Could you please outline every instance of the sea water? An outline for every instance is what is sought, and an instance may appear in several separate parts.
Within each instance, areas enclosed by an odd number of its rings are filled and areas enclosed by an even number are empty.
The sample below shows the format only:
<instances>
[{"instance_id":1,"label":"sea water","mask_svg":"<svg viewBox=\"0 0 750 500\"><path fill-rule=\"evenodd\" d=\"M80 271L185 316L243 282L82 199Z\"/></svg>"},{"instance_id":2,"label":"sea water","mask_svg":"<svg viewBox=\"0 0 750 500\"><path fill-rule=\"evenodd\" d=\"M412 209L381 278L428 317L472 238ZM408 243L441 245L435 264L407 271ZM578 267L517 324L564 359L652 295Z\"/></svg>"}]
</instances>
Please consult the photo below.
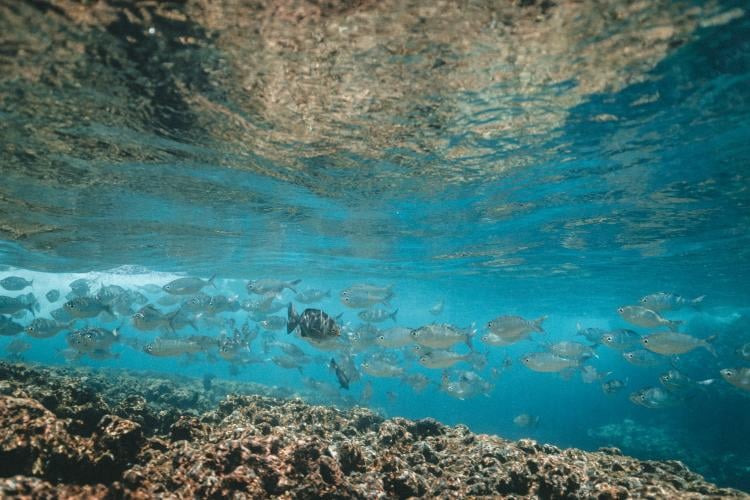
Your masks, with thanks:
<instances>
[{"instance_id":1,"label":"sea water","mask_svg":"<svg viewBox=\"0 0 750 500\"><path fill-rule=\"evenodd\" d=\"M179 277L217 278L201 291L230 298L235 310L194 316L195 327L137 330L132 317L145 303L130 303L127 312L81 318L53 338L35 340L24 333L0 339L1 350L20 338L30 344L24 352L4 352L10 360L53 365L68 364L238 379L281 387L317 403L370 406L388 416L431 417L482 432L590 449L611 445L639 458L677 459L719 484L750 490L750 402L745 391L724 381L720 369L750 367L737 350L750 341L750 145L750 18L743 2L616 2L604 8L576 4L346 7L288 13L225 7L209 13L196 4L160 9L151 6L74 9L62 4L16 3L0 7L3 47L0 62L0 278L19 276L33 281L32 287L1 293L9 298L33 292L38 305L12 319L23 327L63 306L74 280L89 279L92 296L106 284L138 292L162 313L178 311L193 295L175 298L159 288ZM572 369L554 373L531 371L520 360L562 341L593 343L577 333L583 328L632 329L642 336L665 330L629 324L616 311L658 291L693 299L705 295L699 305L661 314L683 322L678 331L702 339L717 336L708 349L658 356L654 367L635 366L602 344ZM471 347L458 342L453 352L479 356L444 370L422 367L412 348L357 347L360 309L345 306L339 292L358 283L391 288L393 296L372 306L399 313L374 328L449 324L473 333ZM313 288L332 293L316 304L300 304L290 289L277 291L275 301L323 310L344 330L341 347L325 351L299 334L259 329L263 317L239 306L260 297L246 290L249 279L300 280L296 292ZM543 332L501 348L481 342L489 321L505 314L543 321ZM696 383L664 407L646 408L628 397L647 387L660 387L659 376L673 368ZM70 348L69 331L95 326L118 330L120 337L99 360ZM184 338L197 334L216 338L216 345L201 352L169 357L150 356L143 347L159 338ZM361 365L384 354L407 375L424 374L430 383L418 391L398 377L371 376ZM333 394L310 387L309 379L339 386L328 362L351 354L359 378ZM238 361L219 356L220 342L245 323L258 332ZM271 359L281 354L277 342L293 342L310 356L296 370L279 367ZM447 387L452 379L474 391L461 399ZM607 395L601 385L613 379L625 383L621 390ZM594 367L601 378L583 381L584 366ZM44 297L54 288L63 296L53 304Z\"/></svg>"}]
</instances>

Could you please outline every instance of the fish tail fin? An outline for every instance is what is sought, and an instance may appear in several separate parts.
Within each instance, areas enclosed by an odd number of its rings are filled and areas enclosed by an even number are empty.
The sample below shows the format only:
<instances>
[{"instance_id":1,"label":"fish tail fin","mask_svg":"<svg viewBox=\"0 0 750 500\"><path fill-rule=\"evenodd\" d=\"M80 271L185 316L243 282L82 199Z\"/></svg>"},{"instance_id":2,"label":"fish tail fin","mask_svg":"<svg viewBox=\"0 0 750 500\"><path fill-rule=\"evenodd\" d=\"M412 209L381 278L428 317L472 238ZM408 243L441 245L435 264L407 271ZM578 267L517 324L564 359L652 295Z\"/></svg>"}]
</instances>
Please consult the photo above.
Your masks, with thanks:
<instances>
[{"instance_id":1,"label":"fish tail fin","mask_svg":"<svg viewBox=\"0 0 750 500\"><path fill-rule=\"evenodd\" d=\"M290 334L298 326L299 318L295 311L294 306L291 301L288 305L287 333Z\"/></svg>"},{"instance_id":2,"label":"fish tail fin","mask_svg":"<svg viewBox=\"0 0 750 500\"><path fill-rule=\"evenodd\" d=\"M678 331L679 327L683 322L682 320L670 320L667 326L669 330L674 332Z\"/></svg>"},{"instance_id":3,"label":"fish tail fin","mask_svg":"<svg viewBox=\"0 0 750 500\"><path fill-rule=\"evenodd\" d=\"M545 333L545 331L542 326L542 324L547 318L548 320L548 316L545 315L533 321L533 329L537 332L541 333Z\"/></svg>"},{"instance_id":4,"label":"fish tail fin","mask_svg":"<svg viewBox=\"0 0 750 500\"><path fill-rule=\"evenodd\" d=\"M287 287L295 293L297 293L296 289L294 287L302 281L301 279L297 279L287 283Z\"/></svg>"},{"instance_id":5,"label":"fish tail fin","mask_svg":"<svg viewBox=\"0 0 750 500\"><path fill-rule=\"evenodd\" d=\"M396 321L396 316L398 312L398 308L396 308L389 316L395 323Z\"/></svg>"},{"instance_id":6,"label":"fish tail fin","mask_svg":"<svg viewBox=\"0 0 750 500\"><path fill-rule=\"evenodd\" d=\"M701 306L703 301L706 297L706 295L701 295L689 301L690 306L696 309L700 309Z\"/></svg>"},{"instance_id":7,"label":"fish tail fin","mask_svg":"<svg viewBox=\"0 0 750 500\"><path fill-rule=\"evenodd\" d=\"M473 322L472 323L467 334L465 342L466 344L473 353L474 350L473 339L477 333L476 324L477 323Z\"/></svg>"},{"instance_id":8,"label":"fish tail fin","mask_svg":"<svg viewBox=\"0 0 750 500\"><path fill-rule=\"evenodd\" d=\"M209 279L207 283L215 288L217 288L214 281L216 277L216 274L213 274Z\"/></svg>"},{"instance_id":9,"label":"fish tail fin","mask_svg":"<svg viewBox=\"0 0 750 500\"><path fill-rule=\"evenodd\" d=\"M715 357L719 357L714 346L712 345L714 341L718 338L718 334L715 334L710 336L705 339L702 345L705 349Z\"/></svg>"},{"instance_id":10,"label":"fish tail fin","mask_svg":"<svg viewBox=\"0 0 750 500\"><path fill-rule=\"evenodd\" d=\"M36 313L34 307L34 303L30 303L26 305L25 309L27 309L30 313L31 311L32 316L36 317Z\"/></svg>"},{"instance_id":11,"label":"fish tail fin","mask_svg":"<svg viewBox=\"0 0 750 500\"><path fill-rule=\"evenodd\" d=\"M174 312L175 313L170 313L169 317L168 318L168 327L172 334L176 334L176 330L174 325L174 321L177 316L180 312L181 308Z\"/></svg>"}]
</instances>

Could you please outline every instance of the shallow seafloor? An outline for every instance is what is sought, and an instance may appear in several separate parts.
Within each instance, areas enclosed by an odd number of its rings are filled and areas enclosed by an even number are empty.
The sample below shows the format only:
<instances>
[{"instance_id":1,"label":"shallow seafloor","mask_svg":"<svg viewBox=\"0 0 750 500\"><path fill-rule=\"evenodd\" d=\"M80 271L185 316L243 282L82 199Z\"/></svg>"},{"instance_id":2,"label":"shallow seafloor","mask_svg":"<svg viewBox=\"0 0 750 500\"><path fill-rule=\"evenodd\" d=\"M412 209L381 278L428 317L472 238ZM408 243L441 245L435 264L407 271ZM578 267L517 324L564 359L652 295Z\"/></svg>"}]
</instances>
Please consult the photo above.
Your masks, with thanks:
<instances>
[{"instance_id":1,"label":"shallow seafloor","mask_svg":"<svg viewBox=\"0 0 750 500\"><path fill-rule=\"evenodd\" d=\"M434 420L385 419L363 407L345 411L307 404L301 400L275 397L274 389L245 383L177 378L114 371L40 367L2 362L0 370L0 497L46 497L145 498L166 495L201 498L243 497L324 498L379 498L496 496L540 498L666 498L749 497L738 490L715 487L677 461L642 461L622 455L615 447L594 452L559 448L525 439L514 442L495 436L472 433L464 426L447 427Z\"/></svg>"}]
</instances>

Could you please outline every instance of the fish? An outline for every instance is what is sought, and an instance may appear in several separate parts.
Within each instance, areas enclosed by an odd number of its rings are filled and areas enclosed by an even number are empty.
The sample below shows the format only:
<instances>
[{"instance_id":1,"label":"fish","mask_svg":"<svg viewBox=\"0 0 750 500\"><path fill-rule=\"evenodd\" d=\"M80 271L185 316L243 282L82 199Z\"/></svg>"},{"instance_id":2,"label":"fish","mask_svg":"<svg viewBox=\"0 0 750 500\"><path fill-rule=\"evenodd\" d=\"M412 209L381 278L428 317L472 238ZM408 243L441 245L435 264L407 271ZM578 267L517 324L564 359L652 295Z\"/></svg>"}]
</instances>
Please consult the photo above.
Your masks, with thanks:
<instances>
[{"instance_id":1,"label":"fish","mask_svg":"<svg viewBox=\"0 0 750 500\"><path fill-rule=\"evenodd\" d=\"M329 289L325 291L316 289L307 289L295 295L294 300L301 303L305 304L309 304L318 302L326 298L331 298L331 290Z\"/></svg>"},{"instance_id":2,"label":"fish","mask_svg":"<svg viewBox=\"0 0 750 500\"><path fill-rule=\"evenodd\" d=\"M400 381L410 386L415 392L419 393L429 386L431 382L428 377L420 373L411 374L402 376Z\"/></svg>"},{"instance_id":3,"label":"fish","mask_svg":"<svg viewBox=\"0 0 750 500\"><path fill-rule=\"evenodd\" d=\"M95 327L97 328L86 328L70 332L66 337L66 341L70 347L82 353L87 353L98 350L105 351L109 349L111 345L120 339L120 334L118 329L111 330Z\"/></svg>"},{"instance_id":4,"label":"fish","mask_svg":"<svg viewBox=\"0 0 750 500\"><path fill-rule=\"evenodd\" d=\"M294 357L285 355L279 356L274 356L270 359L273 363L282 368L289 369L296 369L303 373L303 367L299 359Z\"/></svg>"},{"instance_id":5,"label":"fish","mask_svg":"<svg viewBox=\"0 0 750 500\"><path fill-rule=\"evenodd\" d=\"M671 392L684 392L692 390L696 388L696 386L706 386L712 384L716 379L707 379L698 381L694 381L676 369L671 369L659 376L660 383L668 390Z\"/></svg>"},{"instance_id":6,"label":"fish","mask_svg":"<svg viewBox=\"0 0 750 500\"><path fill-rule=\"evenodd\" d=\"M207 281L196 277L185 277L176 279L163 286L162 289L166 292L173 295L189 295L197 293L206 286L210 285L215 288L217 286L213 283L217 275L212 275Z\"/></svg>"},{"instance_id":7,"label":"fish","mask_svg":"<svg viewBox=\"0 0 750 500\"><path fill-rule=\"evenodd\" d=\"M74 296L80 297L87 296L90 291L90 287L93 282L84 278L75 280L69 284L70 289L71 289Z\"/></svg>"},{"instance_id":8,"label":"fish","mask_svg":"<svg viewBox=\"0 0 750 500\"><path fill-rule=\"evenodd\" d=\"M24 328L21 324L17 323L7 316L0 315L0 336L13 336L18 334L24 330Z\"/></svg>"},{"instance_id":9,"label":"fish","mask_svg":"<svg viewBox=\"0 0 750 500\"><path fill-rule=\"evenodd\" d=\"M444 392L450 396L460 400L465 400L480 395L484 395L488 396L494 387L493 385L487 382L474 372L466 371L457 373L457 378L452 380L449 377L448 372L444 370L441 379L440 390Z\"/></svg>"},{"instance_id":10,"label":"fish","mask_svg":"<svg viewBox=\"0 0 750 500\"><path fill-rule=\"evenodd\" d=\"M589 384L600 381L610 375L613 372L600 373L596 368L592 366L586 365L581 368L581 377L583 382Z\"/></svg>"},{"instance_id":11,"label":"fish","mask_svg":"<svg viewBox=\"0 0 750 500\"><path fill-rule=\"evenodd\" d=\"M465 354L459 354L451 351L437 350L431 350L423 353L418 359L419 364L427 368L434 369L441 369L448 368L460 362L464 362L472 364L484 355L472 352ZM477 361L481 362L483 360L480 359Z\"/></svg>"},{"instance_id":12,"label":"fish","mask_svg":"<svg viewBox=\"0 0 750 500\"><path fill-rule=\"evenodd\" d=\"M5 349L8 353L17 355L22 354L30 349L32 346L31 344L20 339L15 339L5 346Z\"/></svg>"},{"instance_id":13,"label":"fish","mask_svg":"<svg viewBox=\"0 0 750 500\"><path fill-rule=\"evenodd\" d=\"M507 343L513 343L525 339L533 332L544 333L542 326L543 322L547 319L547 316L543 316L535 320L527 320L519 316L506 316L498 316L487 324L488 332L503 339Z\"/></svg>"},{"instance_id":14,"label":"fish","mask_svg":"<svg viewBox=\"0 0 750 500\"><path fill-rule=\"evenodd\" d=\"M287 326L287 320L280 316L267 316L266 318L258 323L263 329L270 331L274 331L281 330Z\"/></svg>"},{"instance_id":15,"label":"fish","mask_svg":"<svg viewBox=\"0 0 750 500\"><path fill-rule=\"evenodd\" d=\"M396 316L398 312L398 309L396 309L390 313L383 309L376 309L372 310L367 310L358 312L358 317L364 321L371 322L381 322L389 318L396 322Z\"/></svg>"},{"instance_id":16,"label":"fish","mask_svg":"<svg viewBox=\"0 0 750 500\"><path fill-rule=\"evenodd\" d=\"M650 351L639 349L640 350L628 351L622 353L623 358L629 363L636 366L645 367L656 366L662 361Z\"/></svg>"},{"instance_id":17,"label":"fish","mask_svg":"<svg viewBox=\"0 0 750 500\"><path fill-rule=\"evenodd\" d=\"M750 342L748 342L739 347L735 350L735 354L742 359L746 361L750 361Z\"/></svg>"},{"instance_id":18,"label":"fish","mask_svg":"<svg viewBox=\"0 0 750 500\"><path fill-rule=\"evenodd\" d=\"M57 289L53 289L48 291L45 295L45 296L49 303L53 303L60 299L60 293Z\"/></svg>"},{"instance_id":19,"label":"fish","mask_svg":"<svg viewBox=\"0 0 750 500\"><path fill-rule=\"evenodd\" d=\"M15 276L11 276L0 280L0 284L5 290L12 291L19 291L25 288L29 287L33 287L33 280L29 281L21 277Z\"/></svg>"},{"instance_id":20,"label":"fish","mask_svg":"<svg viewBox=\"0 0 750 500\"><path fill-rule=\"evenodd\" d=\"M720 374L724 380L736 387L745 391L750 391L750 367L744 367L742 368L725 368L720 370Z\"/></svg>"},{"instance_id":21,"label":"fish","mask_svg":"<svg viewBox=\"0 0 750 500\"><path fill-rule=\"evenodd\" d=\"M394 326L394 327L383 331L376 337L375 342L378 346L386 348L399 348L410 344L414 341L411 335L412 328Z\"/></svg>"},{"instance_id":22,"label":"fish","mask_svg":"<svg viewBox=\"0 0 750 500\"><path fill-rule=\"evenodd\" d=\"M24 328L26 334L34 338L46 338L53 337L61 331L69 328L73 325L74 321L72 321L66 324L61 324L54 320L45 318L37 318Z\"/></svg>"},{"instance_id":23,"label":"fish","mask_svg":"<svg viewBox=\"0 0 750 500\"><path fill-rule=\"evenodd\" d=\"M577 323L577 330L576 334L584 337L587 341L598 344L601 340L602 335L608 333L607 331L599 328L583 328L580 323Z\"/></svg>"},{"instance_id":24,"label":"fish","mask_svg":"<svg viewBox=\"0 0 750 500\"><path fill-rule=\"evenodd\" d=\"M355 284L341 291L339 295L342 303L346 306L353 308L366 308L380 303L387 304L393 298L394 294L392 289L392 285L385 287L381 287L369 284Z\"/></svg>"},{"instance_id":25,"label":"fish","mask_svg":"<svg viewBox=\"0 0 750 500\"><path fill-rule=\"evenodd\" d=\"M540 417L524 413L513 418L513 423L517 426L521 428L534 428L538 427L540 421Z\"/></svg>"},{"instance_id":26,"label":"fish","mask_svg":"<svg viewBox=\"0 0 750 500\"><path fill-rule=\"evenodd\" d=\"M271 314L279 311L288 305L287 304L275 299L277 298L276 294L271 294L267 295L263 295L262 298L256 301L248 300L241 303L240 306L244 311L262 314Z\"/></svg>"},{"instance_id":27,"label":"fish","mask_svg":"<svg viewBox=\"0 0 750 500\"><path fill-rule=\"evenodd\" d=\"M650 387L630 394L629 399L631 402L637 405L652 409L664 408L674 406L680 403L682 399L677 397L668 391L660 387Z\"/></svg>"},{"instance_id":28,"label":"fish","mask_svg":"<svg viewBox=\"0 0 750 500\"><path fill-rule=\"evenodd\" d=\"M346 336L350 344L350 350L353 352L362 352L367 350L374 345L376 345L376 340L381 334L380 330L370 323L366 323L360 325L353 330L347 327Z\"/></svg>"},{"instance_id":29,"label":"fish","mask_svg":"<svg viewBox=\"0 0 750 500\"><path fill-rule=\"evenodd\" d=\"M294 286L301 282L301 279L290 281L284 281L276 279L260 279L249 281L246 286L248 293L261 295L270 294L268 293L280 294L286 287L296 293Z\"/></svg>"},{"instance_id":30,"label":"fish","mask_svg":"<svg viewBox=\"0 0 750 500\"><path fill-rule=\"evenodd\" d=\"M308 358L307 354L298 346L294 344L288 342L272 341L266 341L263 346L263 352L268 353L271 348L277 348L289 356L299 358Z\"/></svg>"},{"instance_id":31,"label":"fish","mask_svg":"<svg viewBox=\"0 0 750 500\"><path fill-rule=\"evenodd\" d=\"M628 380L623 381L618 379L608 381L601 383L602 391L606 394L612 394L617 392L621 390L627 386Z\"/></svg>"},{"instance_id":32,"label":"fish","mask_svg":"<svg viewBox=\"0 0 750 500\"><path fill-rule=\"evenodd\" d=\"M544 351L546 352L536 352L527 354L521 357L521 361L526 367L534 371L551 373L552 372L561 372L573 368L577 368L580 364L580 360L565 358L553 353Z\"/></svg>"},{"instance_id":33,"label":"fish","mask_svg":"<svg viewBox=\"0 0 750 500\"><path fill-rule=\"evenodd\" d=\"M561 341L556 343L555 343L548 346L548 350L553 353L565 358L581 359L582 360L594 357L598 357L592 347L578 342L570 341Z\"/></svg>"},{"instance_id":34,"label":"fish","mask_svg":"<svg viewBox=\"0 0 750 500\"><path fill-rule=\"evenodd\" d=\"M172 321L177 313L178 311L167 314L163 313L151 305L146 305L138 310L132 317L133 324L138 330L145 331L152 331L158 329L166 329L172 332L176 331Z\"/></svg>"},{"instance_id":35,"label":"fish","mask_svg":"<svg viewBox=\"0 0 750 500\"><path fill-rule=\"evenodd\" d=\"M467 329L462 329L447 323L438 324L432 323L411 331L412 340L422 346L434 349L447 349L458 343L464 343L471 349L473 349L472 340L476 333L473 325Z\"/></svg>"},{"instance_id":36,"label":"fish","mask_svg":"<svg viewBox=\"0 0 750 500\"><path fill-rule=\"evenodd\" d=\"M86 296L85 296L72 299L66 302L63 307L73 318L89 318L98 316L100 313L105 312L112 316L115 316L110 306L101 302L97 298Z\"/></svg>"},{"instance_id":37,"label":"fish","mask_svg":"<svg viewBox=\"0 0 750 500\"><path fill-rule=\"evenodd\" d=\"M29 311L35 317L35 313L34 304L21 299L22 298L16 297L0 296L0 314L6 314L11 315L17 312L25 310Z\"/></svg>"},{"instance_id":38,"label":"fish","mask_svg":"<svg viewBox=\"0 0 750 500\"><path fill-rule=\"evenodd\" d=\"M620 351L623 351L637 345L641 337L637 332L627 329L620 329L602 334L599 340L600 343L609 348Z\"/></svg>"},{"instance_id":39,"label":"fish","mask_svg":"<svg viewBox=\"0 0 750 500\"><path fill-rule=\"evenodd\" d=\"M301 315L297 314L291 301L288 306L287 335L299 328L300 336L304 338L309 338L317 340L322 340L340 336L340 328L337 324L335 319L328 316L324 311L316 309L305 309Z\"/></svg>"},{"instance_id":40,"label":"fish","mask_svg":"<svg viewBox=\"0 0 750 500\"><path fill-rule=\"evenodd\" d=\"M187 354L195 354L204 351L203 347L200 343L184 339L167 339L158 337L152 342L148 342L143 348L143 352L149 355L157 357L170 357L179 356Z\"/></svg>"},{"instance_id":41,"label":"fish","mask_svg":"<svg viewBox=\"0 0 750 500\"><path fill-rule=\"evenodd\" d=\"M344 370L338 366L334 358L331 358L329 365L329 367L335 374L341 388L348 390L350 381L348 376Z\"/></svg>"},{"instance_id":42,"label":"fish","mask_svg":"<svg viewBox=\"0 0 750 500\"><path fill-rule=\"evenodd\" d=\"M669 320L661 316L656 312L650 309L640 306L624 306L617 309L618 312L624 320L632 324L645 328L656 328L661 326L665 326L673 331L677 330L682 321L676 320Z\"/></svg>"},{"instance_id":43,"label":"fish","mask_svg":"<svg viewBox=\"0 0 750 500\"><path fill-rule=\"evenodd\" d=\"M377 377L402 377L404 374L404 369L400 366L397 365L393 359L374 356L372 356L361 363L360 368L369 375Z\"/></svg>"},{"instance_id":44,"label":"fish","mask_svg":"<svg viewBox=\"0 0 750 500\"><path fill-rule=\"evenodd\" d=\"M717 356L716 349L710 344L717 338L716 334L705 339L701 339L685 334L673 332L659 332L641 338L640 342L642 346L650 351L665 355L682 354L691 351L696 348L701 347L705 349L715 357Z\"/></svg>"},{"instance_id":45,"label":"fish","mask_svg":"<svg viewBox=\"0 0 750 500\"><path fill-rule=\"evenodd\" d=\"M430 314L437 316L441 314L443 312L444 308L444 303L443 299L432 306L429 310Z\"/></svg>"},{"instance_id":46,"label":"fish","mask_svg":"<svg viewBox=\"0 0 750 500\"><path fill-rule=\"evenodd\" d=\"M647 295L639 299L642 306L657 312L678 310L686 307L699 308L706 296L702 295L693 299L687 299L677 294L666 292L658 292L653 294Z\"/></svg>"},{"instance_id":47,"label":"fish","mask_svg":"<svg viewBox=\"0 0 750 500\"><path fill-rule=\"evenodd\" d=\"M51 311L50 313L51 317L59 322L68 322L74 319L72 315L64 308L61 307Z\"/></svg>"}]
</instances>

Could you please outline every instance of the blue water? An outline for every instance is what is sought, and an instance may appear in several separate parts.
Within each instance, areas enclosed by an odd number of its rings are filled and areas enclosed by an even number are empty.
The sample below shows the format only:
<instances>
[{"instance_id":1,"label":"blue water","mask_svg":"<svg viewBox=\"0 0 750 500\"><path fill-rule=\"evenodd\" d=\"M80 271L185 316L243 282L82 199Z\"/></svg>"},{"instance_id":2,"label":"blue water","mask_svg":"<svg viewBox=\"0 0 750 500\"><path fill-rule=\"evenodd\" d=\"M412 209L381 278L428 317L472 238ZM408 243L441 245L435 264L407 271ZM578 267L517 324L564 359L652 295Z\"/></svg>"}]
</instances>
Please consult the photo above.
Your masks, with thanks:
<instances>
[{"instance_id":1,"label":"blue water","mask_svg":"<svg viewBox=\"0 0 750 500\"><path fill-rule=\"evenodd\" d=\"M713 11L732 14L722 23L698 22L674 37L652 65L628 65L606 86L591 85L574 65L564 81L553 78L525 93L520 77L475 88L442 87L375 110L370 118L339 116L333 105L299 115L309 128L278 122L237 98L232 86L208 83L215 70L231 81L237 68L224 67L221 50L205 46L171 51L137 32L128 56L140 81L163 81L164 85L132 84L124 100L118 83L132 77L88 79L90 68L82 63L72 72L72 81L30 77L4 78L0 87L0 115L5 144L0 151L0 278L15 275L34 279L34 288L5 295L34 292L43 318L67 299L49 305L43 294L54 288L66 295L74 278L92 279L92 290L114 283L135 291L145 284L162 285L179 276L217 276L217 287L203 290L247 301L246 281L259 278L302 279L298 289L332 289L332 297L314 305L353 327L361 323L355 310L343 306L337 292L358 282L393 286L395 296L384 308L398 308L397 325L414 328L435 321L479 329L474 349L489 356L487 366L474 371L494 387L484 394L461 401L440 390L441 370L423 368L396 350L405 372L426 374L434 383L419 393L398 380L364 375L337 399L304 386L302 376L336 384L326 362L332 355L281 331L276 338L298 344L314 358L300 373L265 362L230 370L232 364L215 356L156 358L121 342L111 348L118 358L96 362L84 356L71 363L233 378L285 387L315 402L354 405L367 381L373 385L369 406L390 416L431 417L482 432L591 449L612 445L641 458L678 459L717 483L750 491L750 401L748 393L723 381L718 370L750 366L734 352L750 338L750 18L741 2L724 2ZM664 316L685 321L680 331L702 338L717 334L715 357L702 348L675 357L661 356L658 366L643 368L627 364L619 353L600 346L585 364L628 384L621 392L604 394L600 382L584 383L580 374L534 373L518 359L560 340L581 340L576 326L654 331L627 324L616 310L658 290L706 298L699 309L686 308ZM658 384L658 375L673 367L695 380L714 379L671 408L648 409L629 402L628 394ZM490 320L503 314L535 318L546 314L545 332L507 347L489 347L478 341ZM19 16L89 47L85 56L115 72L97 51L111 39L70 33L31 8L18 8ZM411 58L382 53L382 43L351 58L370 58L420 84L426 50ZM59 351L67 347L65 332L49 339L0 338L0 349L17 339L29 341L24 362L67 363ZM102 317L78 322L75 327L122 324L122 336L149 343L159 334L137 331L127 314L109 321ZM223 107L217 118L189 108L199 101L175 98L171 84L182 79L192 93ZM201 334L217 337L228 319L245 322L247 312L218 314L219 322L196 320ZM539 416L539 425L530 429L513 423L518 414ZM582 58L593 57L589 45L599 51L593 39L581 41ZM139 92L149 90L152 107L138 108ZM356 364L382 349L376 346L355 355ZM105 31L115 39L123 34L114 22ZM444 57L454 72L468 71L448 56ZM441 300L445 308L438 317L428 311ZM263 358L261 337L249 349ZM92 103L91 117L74 114ZM14 56L9 51L2 63L12 68ZM157 70L166 59L178 69ZM294 294L287 290L278 299L292 302ZM705 7L709 4L688 1L683 7ZM165 294L145 294L153 304ZM506 71L521 75L521 64ZM315 126L329 129L316 137ZM513 366L500 369L507 356Z\"/></svg>"}]
</instances>

